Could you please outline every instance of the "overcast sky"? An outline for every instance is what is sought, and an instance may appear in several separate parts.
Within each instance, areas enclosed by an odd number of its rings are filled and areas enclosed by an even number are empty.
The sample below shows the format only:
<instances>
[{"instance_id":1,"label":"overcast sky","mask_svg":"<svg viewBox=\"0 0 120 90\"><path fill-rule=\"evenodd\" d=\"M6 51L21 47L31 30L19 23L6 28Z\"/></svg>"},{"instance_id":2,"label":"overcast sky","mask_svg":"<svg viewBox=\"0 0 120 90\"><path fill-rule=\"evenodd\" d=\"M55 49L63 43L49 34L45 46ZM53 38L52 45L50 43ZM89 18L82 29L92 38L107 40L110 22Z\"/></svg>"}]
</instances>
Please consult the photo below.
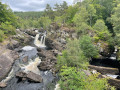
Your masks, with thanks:
<instances>
[{"instance_id":1,"label":"overcast sky","mask_svg":"<svg viewBox=\"0 0 120 90\"><path fill-rule=\"evenodd\" d=\"M46 4L50 4L53 8L54 4L58 3L59 4L63 2L64 1L66 1L68 4L69 5L73 4L73 0L2 0L3 3L7 3L13 11L41 11L45 9L46 5Z\"/></svg>"}]
</instances>

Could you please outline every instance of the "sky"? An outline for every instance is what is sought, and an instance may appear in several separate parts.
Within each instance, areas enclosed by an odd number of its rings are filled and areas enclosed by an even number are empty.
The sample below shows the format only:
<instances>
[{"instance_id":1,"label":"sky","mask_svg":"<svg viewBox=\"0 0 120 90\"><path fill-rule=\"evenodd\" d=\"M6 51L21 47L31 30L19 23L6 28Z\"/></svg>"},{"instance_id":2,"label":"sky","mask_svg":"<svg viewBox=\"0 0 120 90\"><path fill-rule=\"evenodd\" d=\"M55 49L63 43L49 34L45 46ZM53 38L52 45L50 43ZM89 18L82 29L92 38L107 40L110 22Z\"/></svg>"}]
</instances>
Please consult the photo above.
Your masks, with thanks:
<instances>
[{"instance_id":1,"label":"sky","mask_svg":"<svg viewBox=\"0 0 120 90\"><path fill-rule=\"evenodd\" d=\"M3 2L1 3L5 3L8 4L13 11L43 11L45 9L46 5L46 4L50 4L52 8L54 5L54 4L58 3L59 4L63 2L64 1L66 1L68 4L69 5L73 4L73 0L0 0Z\"/></svg>"}]
</instances>

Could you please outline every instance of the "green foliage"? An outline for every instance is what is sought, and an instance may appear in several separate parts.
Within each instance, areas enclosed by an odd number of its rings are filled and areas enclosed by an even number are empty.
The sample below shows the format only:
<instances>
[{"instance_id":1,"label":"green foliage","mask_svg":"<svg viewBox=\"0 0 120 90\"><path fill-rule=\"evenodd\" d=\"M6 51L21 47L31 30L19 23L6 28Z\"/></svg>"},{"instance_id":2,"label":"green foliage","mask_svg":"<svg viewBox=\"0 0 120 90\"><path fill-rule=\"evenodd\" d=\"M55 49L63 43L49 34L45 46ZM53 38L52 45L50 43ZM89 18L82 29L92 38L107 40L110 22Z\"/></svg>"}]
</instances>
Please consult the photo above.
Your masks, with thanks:
<instances>
[{"instance_id":1,"label":"green foliage","mask_svg":"<svg viewBox=\"0 0 120 90\"><path fill-rule=\"evenodd\" d=\"M88 7L87 12L88 10L89 18L89 25L92 26L93 24L93 17L95 17L96 13L96 9L95 9L93 4L89 4Z\"/></svg>"},{"instance_id":2,"label":"green foliage","mask_svg":"<svg viewBox=\"0 0 120 90\"><path fill-rule=\"evenodd\" d=\"M54 20L54 22L56 22L60 27L62 25L63 21L63 20L62 16L56 16Z\"/></svg>"},{"instance_id":3,"label":"green foliage","mask_svg":"<svg viewBox=\"0 0 120 90\"><path fill-rule=\"evenodd\" d=\"M46 29L50 26L51 22L51 18L50 20L49 17L41 17L40 19L39 17L38 23L39 27L44 27L42 28Z\"/></svg>"},{"instance_id":4,"label":"green foliage","mask_svg":"<svg viewBox=\"0 0 120 90\"><path fill-rule=\"evenodd\" d=\"M14 35L15 33L15 27L12 26L12 24L11 26L9 22L4 22L6 23L1 23L0 29L5 33L3 34L10 35Z\"/></svg>"},{"instance_id":5,"label":"green foliage","mask_svg":"<svg viewBox=\"0 0 120 90\"><path fill-rule=\"evenodd\" d=\"M107 90L111 88L111 90L115 90L114 87L110 87L107 82L107 79L103 78L98 78L98 75L100 74L94 74L90 76L86 76L84 72L81 70L74 67L71 67L63 66L61 70L60 77L61 75L60 83L59 81L61 89L64 90L97 90L95 89L100 90Z\"/></svg>"},{"instance_id":6,"label":"green foliage","mask_svg":"<svg viewBox=\"0 0 120 90\"><path fill-rule=\"evenodd\" d=\"M43 12L41 11L39 12L14 12L15 15L18 16L23 19L33 19L31 20L36 19L37 19L41 17L43 14Z\"/></svg>"},{"instance_id":7,"label":"green foliage","mask_svg":"<svg viewBox=\"0 0 120 90\"><path fill-rule=\"evenodd\" d=\"M15 34L15 27L17 27L17 23L16 20L17 18L16 17L11 10L6 4L2 4L0 1L0 42L4 40L4 38L9 37L7 36Z\"/></svg>"},{"instance_id":8,"label":"green foliage","mask_svg":"<svg viewBox=\"0 0 120 90\"><path fill-rule=\"evenodd\" d=\"M120 46L120 39L119 41L120 35L120 4L118 4L117 7L114 7L112 17L111 15L110 21L113 25L114 36L114 40L116 44L116 45Z\"/></svg>"},{"instance_id":9,"label":"green foliage","mask_svg":"<svg viewBox=\"0 0 120 90\"><path fill-rule=\"evenodd\" d=\"M93 28L98 31L99 31L99 32L108 30L108 29L103 20L97 20Z\"/></svg>"},{"instance_id":10,"label":"green foliage","mask_svg":"<svg viewBox=\"0 0 120 90\"><path fill-rule=\"evenodd\" d=\"M83 35L85 36L80 37L80 47L82 50L85 56L88 58L94 57L98 55L98 51L96 47L93 45L92 40L89 36Z\"/></svg>"},{"instance_id":11,"label":"green foliage","mask_svg":"<svg viewBox=\"0 0 120 90\"><path fill-rule=\"evenodd\" d=\"M105 40L105 41L109 39L111 36L111 35L108 30L107 26L105 25L104 21L99 19L99 21L98 19L93 27L94 31L95 29L100 40Z\"/></svg>"},{"instance_id":12,"label":"green foliage","mask_svg":"<svg viewBox=\"0 0 120 90\"><path fill-rule=\"evenodd\" d=\"M65 8L65 13L63 15L64 19L65 17L65 22L69 24L74 22L73 21L74 16L78 10L78 8L76 6L72 7L74 6L69 6L66 10Z\"/></svg>"},{"instance_id":13,"label":"green foliage","mask_svg":"<svg viewBox=\"0 0 120 90\"><path fill-rule=\"evenodd\" d=\"M81 23L81 25L77 27L76 26L76 31L78 35L78 36L87 34L89 31L90 30L92 30L92 28L88 25L85 23Z\"/></svg>"},{"instance_id":14,"label":"green foliage","mask_svg":"<svg viewBox=\"0 0 120 90\"><path fill-rule=\"evenodd\" d=\"M65 11L68 7L67 3L66 3L64 0L62 4L57 4L57 2L54 6L55 14L57 16L62 16L65 12Z\"/></svg>"},{"instance_id":15,"label":"green foliage","mask_svg":"<svg viewBox=\"0 0 120 90\"><path fill-rule=\"evenodd\" d=\"M80 49L79 40L72 40L74 41L69 41L67 44L67 49L62 52L62 56L58 56L58 60L57 64L59 64L56 66L60 67L64 65L71 66L75 66L83 68L87 68L86 67L88 64L88 60L84 55L82 50Z\"/></svg>"},{"instance_id":16,"label":"green foliage","mask_svg":"<svg viewBox=\"0 0 120 90\"><path fill-rule=\"evenodd\" d=\"M76 27L77 27L81 26L82 23L87 23L88 19L88 13L86 9L87 8L82 7L79 13L76 13L73 19L74 24L75 22Z\"/></svg>"},{"instance_id":17,"label":"green foliage","mask_svg":"<svg viewBox=\"0 0 120 90\"><path fill-rule=\"evenodd\" d=\"M44 14L47 18L48 17L53 20L54 18L54 14L52 13L54 13L50 5L48 4L47 3L46 8L44 12Z\"/></svg>"},{"instance_id":18,"label":"green foliage","mask_svg":"<svg viewBox=\"0 0 120 90\"><path fill-rule=\"evenodd\" d=\"M114 13L111 17L111 22L113 23L114 27L114 31L116 34L116 35L120 33L120 13L119 15L120 11L120 4L118 4L117 7L114 8Z\"/></svg>"},{"instance_id":19,"label":"green foliage","mask_svg":"<svg viewBox=\"0 0 120 90\"><path fill-rule=\"evenodd\" d=\"M16 17L15 16L9 7L5 4L2 4L0 1L0 24L6 22L8 22L12 24L10 25L16 26L17 22L16 21Z\"/></svg>"},{"instance_id":20,"label":"green foliage","mask_svg":"<svg viewBox=\"0 0 120 90\"><path fill-rule=\"evenodd\" d=\"M0 30L0 41L1 43L4 39L4 32Z\"/></svg>"}]
</instances>

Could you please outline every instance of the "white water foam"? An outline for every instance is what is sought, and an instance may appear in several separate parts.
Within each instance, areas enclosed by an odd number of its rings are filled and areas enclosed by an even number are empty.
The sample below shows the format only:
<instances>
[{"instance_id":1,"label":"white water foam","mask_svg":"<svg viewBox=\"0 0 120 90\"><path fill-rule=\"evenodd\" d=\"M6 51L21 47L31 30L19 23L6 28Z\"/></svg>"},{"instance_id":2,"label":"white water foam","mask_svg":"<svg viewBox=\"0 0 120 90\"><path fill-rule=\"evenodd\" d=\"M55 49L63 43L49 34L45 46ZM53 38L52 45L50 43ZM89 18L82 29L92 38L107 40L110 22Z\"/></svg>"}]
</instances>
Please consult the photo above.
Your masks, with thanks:
<instances>
[{"instance_id":1,"label":"white water foam","mask_svg":"<svg viewBox=\"0 0 120 90\"><path fill-rule=\"evenodd\" d=\"M45 35L43 36L41 36L41 40L39 42L39 38L40 34L36 34L34 42L35 45L40 48L45 48L46 47L45 44Z\"/></svg>"},{"instance_id":2,"label":"white water foam","mask_svg":"<svg viewBox=\"0 0 120 90\"><path fill-rule=\"evenodd\" d=\"M40 60L38 56L37 59L36 57L34 61L32 60L30 61L28 65L20 65L21 69L25 71L23 72L29 73L27 72L31 72L30 71L36 74L40 75L40 72L37 66L41 63L41 58Z\"/></svg>"},{"instance_id":3,"label":"white water foam","mask_svg":"<svg viewBox=\"0 0 120 90\"><path fill-rule=\"evenodd\" d=\"M109 77L114 78L114 79L118 77L120 75L117 75L105 74Z\"/></svg>"}]
</instances>

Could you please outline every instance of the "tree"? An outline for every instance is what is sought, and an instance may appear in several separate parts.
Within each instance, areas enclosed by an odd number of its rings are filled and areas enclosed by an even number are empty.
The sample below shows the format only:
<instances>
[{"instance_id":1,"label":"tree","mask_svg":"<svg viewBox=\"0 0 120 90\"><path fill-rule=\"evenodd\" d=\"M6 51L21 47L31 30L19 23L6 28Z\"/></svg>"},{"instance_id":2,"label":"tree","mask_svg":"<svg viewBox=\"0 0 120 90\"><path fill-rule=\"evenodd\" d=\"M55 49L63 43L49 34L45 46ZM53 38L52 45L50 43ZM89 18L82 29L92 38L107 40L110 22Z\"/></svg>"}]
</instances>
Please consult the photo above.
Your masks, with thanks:
<instances>
[{"instance_id":1,"label":"tree","mask_svg":"<svg viewBox=\"0 0 120 90\"><path fill-rule=\"evenodd\" d=\"M75 14L74 19L73 17L73 21L76 26L78 36L82 35L80 34L85 34L87 31L88 30L91 28L87 25L87 23L89 19L88 13L86 9L87 8L81 7L81 10Z\"/></svg>"},{"instance_id":2,"label":"tree","mask_svg":"<svg viewBox=\"0 0 120 90\"><path fill-rule=\"evenodd\" d=\"M96 10L93 5L94 4L89 4L87 11L88 11L89 17L90 26L94 25L93 24L93 18L96 14Z\"/></svg>"},{"instance_id":3,"label":"tree","mask_svg":"<svg viewBox=\"0 0 120 90\"><path fill-rule=\"evenodd\" d=\"M59 4L56 3L54 6L55 11L55 15L58 16L62 16L65 12L65 11L68 7L67 3L64 1L63 2L63 3L59 5Z\"/></svg>"},{"instance_id":4,"label":"tree","mask_svg":"<svg viewBox=\"0 0 120 90\"><path fill-rule=\"evenodd\" d=\"M16 16L15 16L10 8L5 4L2 4L0 1L0 34L1 32L0 37L0 41L3 41L4 39L5 38L10 35L16 34L15 33L15 27L17 27L17 21L15 20L17 20Z\"/></svg>"},{"instance_id":5,"label":"tree","mask_svg":"<svg viewBox=\"0 0 120 90\"><path fill-rule=\"evenodd\" d=\"M16 26L17 22L16 21L16 17L15 16L9 7L5 4L2 4L0 1L0 24L6 22L10 22L10 24Z\"/></svg>"},{"instance_id":6,"label":"tree","mask_svg":"<svg viewBox=\"0 0 120 90\"><path fill-rule=\"evenodd\" d=\"M75 6L70 6L65 10L65 14L63 15L65 18L66 23L73 23L73 19L75 15L78 11L78 8Z\"/></svg>"},{"instance_id":7,"label":"tree","mask_svg":"<svg viewBox=\"0 0 120 90\"><path fill-rule=\"evenodd\" d=\"M81 7L81 10L77 13L75 15L73 19L74 24L75 22L76 27L79 27L83 22L86 23L87 23L88 19L88 13L86 9L87 8Z\"/></svg>"},{"instance_id":8,"label":"tree","mask_svg":"<svg viewBox=\"0 0 120 90\"><path fill-rule=\"evenodd\" d=\"M61 6L61 10L64 10L68 8L67 2L65 1L62 2L64 3L59 6Z\"/></svg>"},{"instance_id":9,"label":"tree","mask_svg":"<svg viewBox=\"0 0 120 90\"><path fill-rule=\"evenodd\" d=\"M98 31L101 32L99 31L104 31L108 30L108 29L103 20L99 19L100 20L97 20L93 28Z\"/></svg>"},{"instance_id":10,"label":"tree","mask_svg":"<svg viewBox=\"0 0 120 90\"><path fill-rule=\"evenodd\" d=\"M96 47L93 45L92 40L89 36L83 35L85 36L80 37L80 47L82 50L85 56L88 58L96 57L98 55L98 51Z\"/></svg>"},{"instance_id":11,"label":"tree","mask_svg":"<svg viewBox=\"0 0 120 90\"><path fill-rule=\"evenodd\" d=\"M84 56L83 52L80 47L79 42L79 40L72 40L74 41L69 41L67 44L67 46L66 51L65 49L62 53L62 56L58 56L57 66L60 68L64 65L75 67L86 68L88 64L88 59Z\"/></svg>"},{"instance_id":12,"label":"tree","mask_svg":"<svg viewBox=\"0 0 120 90\"><path fill-rule=\"evenodd\" d=\"M60 84L61 90L97 90L95 89L100 90L110 90L108 89L113 90L115 90L115 88L110 86L108 83L106 78L98 78L99 73L95 74L91 74L90 76L87 76L82 70L75 67L71 67L63 66L60 73L60 77L61 77L59 82Z\"/></svg>"},{"instance_id":13,"label":"tree","mask_svg":"<svg viewBox=\"0 0 120 90\"><path fill-rule=\"evenodd\" d=\"M111 35L108 30L107 26L106 26L104 21L99 19L99 21L98 19L93 27L93 29L97 32L99 39L104 40L108 40L111 36Z\"/></svg>"},{"instance_id":14,"label":"tree","mask_svg":"<svg viewBox=\"0 0 120 90\"><path fill-rule=\"evenodd\" d=\"M40 19L39 17L38 24L40 28L41 28L41 27L45 29L49 29L47 28L49 27L51 23L51 19L48 18L50 17L41 17Z\"/></svg>"},{"instance_id":15,"label":"tree","mask_svg":"<svg viewBox=\"0 0 120 90\"><path fill-rule=\"evenodd\" d=\"M61 10L60 5L56 3L54 6L54 10L60 12Z\"/></svg>"},{"instance_id":16,"label":"tree","mask_svg":"<svg viewBox=\"0 0 120 90\"><path fill-rule=\"evenodd\" d=\"M117 36L120 32L120 4L118 4L117 7L114 8L114 12L111 17L111 22L113 23L114 27L114 29L113 27L114 31L116 34Z\"/></svg>"},{"instance_id":17,"label":"tree","mask_svg":"<svg viewBox=\"0 0 120 90\"><path fill-rule=\"evenodd\" d=\"M47 16L51 19L54 19L54 14L52 13L54 13L50 5L48 4L47 3L46 8L44 12L45 16Z\"/></svg>"}]
</instances>

